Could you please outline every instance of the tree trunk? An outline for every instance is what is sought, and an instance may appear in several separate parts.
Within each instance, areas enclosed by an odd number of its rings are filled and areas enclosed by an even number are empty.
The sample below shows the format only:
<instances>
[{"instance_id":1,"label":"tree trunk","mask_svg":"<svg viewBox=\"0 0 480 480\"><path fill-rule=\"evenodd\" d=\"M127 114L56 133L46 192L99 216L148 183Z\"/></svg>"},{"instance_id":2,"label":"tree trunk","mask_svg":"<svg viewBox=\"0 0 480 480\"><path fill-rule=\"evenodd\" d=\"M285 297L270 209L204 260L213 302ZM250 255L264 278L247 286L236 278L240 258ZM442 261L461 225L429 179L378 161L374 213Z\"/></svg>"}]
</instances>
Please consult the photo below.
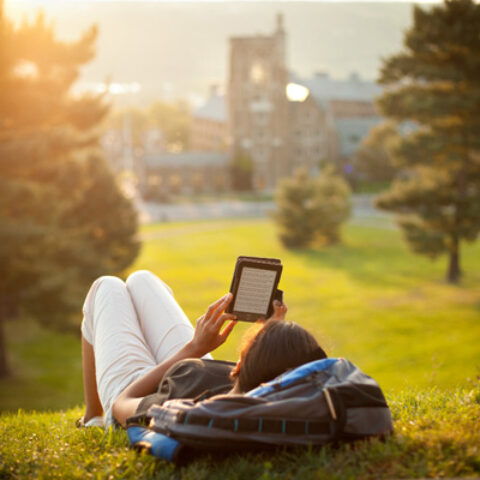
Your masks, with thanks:
<instances>
[{"instance_id":1,"label":"tree trunk","mask_svg":"<svg viewBox=\"0 0 480 480\"><path fill-rule=\"evenodd\" d=\"M9 366L8 359L7 359L5 327L5 323L7 315L7 307L5 298L0 292L0 378L5 378L9 376L11 372Z\"/></svg>"},{"instance_id":2,"label":"tree trunk","mask_svg":"<svg viewBox=\"0 0 480 480\"><path fill-rule=\"evenodd\" d=\"M457 237L455 237L452 242L452 246L450 247L449 258L449 264L446 279L449 283L455 284L459 282L461 276L460 261L459 242Z\"/></svg>"}]
</instances>

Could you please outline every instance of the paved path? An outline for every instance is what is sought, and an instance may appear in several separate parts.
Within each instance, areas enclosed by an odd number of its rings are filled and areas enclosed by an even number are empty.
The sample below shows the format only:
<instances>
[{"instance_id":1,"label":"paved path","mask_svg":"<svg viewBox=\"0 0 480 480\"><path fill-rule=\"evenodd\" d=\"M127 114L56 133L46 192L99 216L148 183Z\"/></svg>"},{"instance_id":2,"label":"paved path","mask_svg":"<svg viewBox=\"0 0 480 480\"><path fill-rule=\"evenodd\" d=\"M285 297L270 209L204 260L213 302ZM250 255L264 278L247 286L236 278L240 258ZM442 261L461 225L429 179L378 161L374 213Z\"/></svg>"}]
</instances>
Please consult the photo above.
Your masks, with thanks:
<instances>
[{"instance_id":1,"label":"paved path","mask_svg":"<svg viewBox=\"0 0 480 480\"><path fill-rule=\"evenodd\" d=\"M176 204L167 204L140 202L138 204L141 215L142 223L153 223L160 222L183 221L214 219L243 218L258 218L267 217L274 209L274 203L270 201L258 202L237 201L233 200L206 203ZM351 221L355 223L368 223L389 224L389 220L391 216L377 209L373 205L373 195L353 195L353 208Z\"/></svg>"}]
</instances>

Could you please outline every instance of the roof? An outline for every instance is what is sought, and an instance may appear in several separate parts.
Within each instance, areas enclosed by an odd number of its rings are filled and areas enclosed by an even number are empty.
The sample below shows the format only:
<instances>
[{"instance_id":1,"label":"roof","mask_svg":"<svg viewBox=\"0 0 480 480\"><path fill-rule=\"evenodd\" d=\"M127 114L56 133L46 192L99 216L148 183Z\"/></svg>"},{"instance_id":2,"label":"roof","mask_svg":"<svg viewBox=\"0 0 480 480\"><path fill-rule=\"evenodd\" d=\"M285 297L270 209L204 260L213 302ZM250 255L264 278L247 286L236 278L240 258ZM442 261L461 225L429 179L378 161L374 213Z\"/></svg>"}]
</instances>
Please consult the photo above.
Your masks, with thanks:
<instances>
[{"instance_id":1,"label":"roof","mask_svg":"<svg viewBox=\"0 0 480 480\"><path fill-rule=\"evenodd\" d=\"M276 39L274 35L262 34L258 34L254 35L234 36L229 38L231 44L238 43L257 43L260 41L264 43L274 43Z\"/></svg>"},{"instance_id":2,"label":"roof","mask_svg":"<svg viewBox=\"0 0 480 480\"><path fill-rule=\"evenodd\" d=\"M379 117L358 117L354 118L339 118L334 121L338 137L340 148L340 155L346 157L353 156L360 142L368 133L370 129L378 124L383 120Z\"/></svg>"},{"instance_id":3,"label":"roof","mask_svg":"<svg viewBox=\"0 0 480 480\"><path fill-rule=\"evenodd\" d=\"M293 73L289 76L293 81L308 88L311 94L321 106L325 107L329 101L333 100L354 101L373 101L375 97L381 94L382 88L373 81L361 79L356 73L351 74L349 78L340 80L331 78L328 74L318 73L309 79L303 79Z\"/></svg>"},{"instance_id":4,"label":"roof","mask_svg":"<svg viewBox=\"0 0 480 480\"><path fill-rule=\"evenodd\" d=\"M173 167L185 168L192 167L225 167L229 162L229 158L226 153L218 152L205 152L164 153L145 156L145 165L150 168Z\"/></svg>"},{"instance_id":5,"label":"roof","mask_svg":"<svg viewBox=\"0 0 480 480\"><path fill-rule=\"evenodd\" d=\"M218 122L226 122L227 118L225 96L216 94L212 94L202 106L198 108L193 112L193 116L197 118L201 118L210 120Z\"/></svg>"}]
</instances>

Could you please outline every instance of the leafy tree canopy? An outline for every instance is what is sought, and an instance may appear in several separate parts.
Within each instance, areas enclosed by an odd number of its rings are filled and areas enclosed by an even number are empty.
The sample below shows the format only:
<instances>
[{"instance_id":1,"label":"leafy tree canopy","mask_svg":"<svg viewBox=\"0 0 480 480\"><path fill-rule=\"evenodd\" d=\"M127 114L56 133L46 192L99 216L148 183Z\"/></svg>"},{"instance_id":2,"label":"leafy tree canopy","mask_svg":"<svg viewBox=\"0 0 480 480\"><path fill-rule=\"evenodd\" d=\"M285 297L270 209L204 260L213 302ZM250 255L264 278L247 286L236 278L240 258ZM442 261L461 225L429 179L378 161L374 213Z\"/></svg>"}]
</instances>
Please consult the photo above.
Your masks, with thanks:
<instances>
[{"instance_id":1,"label":"leafy tree canopy","mask_svg":"<svg viewBox=\"0 0 480 480\"><path fill-rule=\"evenodd\" d=\"M146 132L151 129L157 129L162 132L164 147L167 151L176 152L187 150L190 144L191 114L189 107L184 101L173 102L157 101L146 109L131 108L114 112L106 122L107 126L111 126L118 129L123 129L126 115L131 124L132 136L133 144L141 149L144 145Z\"/></svg>"}]
</instances>

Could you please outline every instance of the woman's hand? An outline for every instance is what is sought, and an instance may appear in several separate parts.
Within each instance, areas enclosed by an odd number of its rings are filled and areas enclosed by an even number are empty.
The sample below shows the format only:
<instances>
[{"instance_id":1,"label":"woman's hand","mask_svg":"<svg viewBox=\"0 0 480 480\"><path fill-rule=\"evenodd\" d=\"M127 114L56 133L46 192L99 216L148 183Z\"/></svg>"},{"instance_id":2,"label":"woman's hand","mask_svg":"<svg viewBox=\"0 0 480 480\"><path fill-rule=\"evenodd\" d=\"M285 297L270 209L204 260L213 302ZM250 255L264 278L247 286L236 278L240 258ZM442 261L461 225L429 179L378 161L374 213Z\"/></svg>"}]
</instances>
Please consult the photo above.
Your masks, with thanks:
<instances>
[{"instance_id":1,"label":"woman's hand","mask_svg":"<svg viewBox=\"0 0 480 480\"><path fill-rule=\"evenodd\" d=\"M274 311L272 315L268 320L284 320L287 312L288 308L286 304L278 300L274 300L273 303L273 307Z\"/></svg>"},{"instance_id":2,"label":"woman's hand","mask_svg":"<svg viewBox=\"0 0 480 480\"><path fill-rule=\"evenodd\" d=\"M209 307L206 313L197 320L194 337L190 343L192 348L196 353L200 357L214 350L224 343L230 333L235 325L236 316L228 313L223 313L230 303L233 297L231 293L228 293L211 305ZM223 324L228 320L233 320L228 323L222 331Z\"/></svg>"}]
</instances>

